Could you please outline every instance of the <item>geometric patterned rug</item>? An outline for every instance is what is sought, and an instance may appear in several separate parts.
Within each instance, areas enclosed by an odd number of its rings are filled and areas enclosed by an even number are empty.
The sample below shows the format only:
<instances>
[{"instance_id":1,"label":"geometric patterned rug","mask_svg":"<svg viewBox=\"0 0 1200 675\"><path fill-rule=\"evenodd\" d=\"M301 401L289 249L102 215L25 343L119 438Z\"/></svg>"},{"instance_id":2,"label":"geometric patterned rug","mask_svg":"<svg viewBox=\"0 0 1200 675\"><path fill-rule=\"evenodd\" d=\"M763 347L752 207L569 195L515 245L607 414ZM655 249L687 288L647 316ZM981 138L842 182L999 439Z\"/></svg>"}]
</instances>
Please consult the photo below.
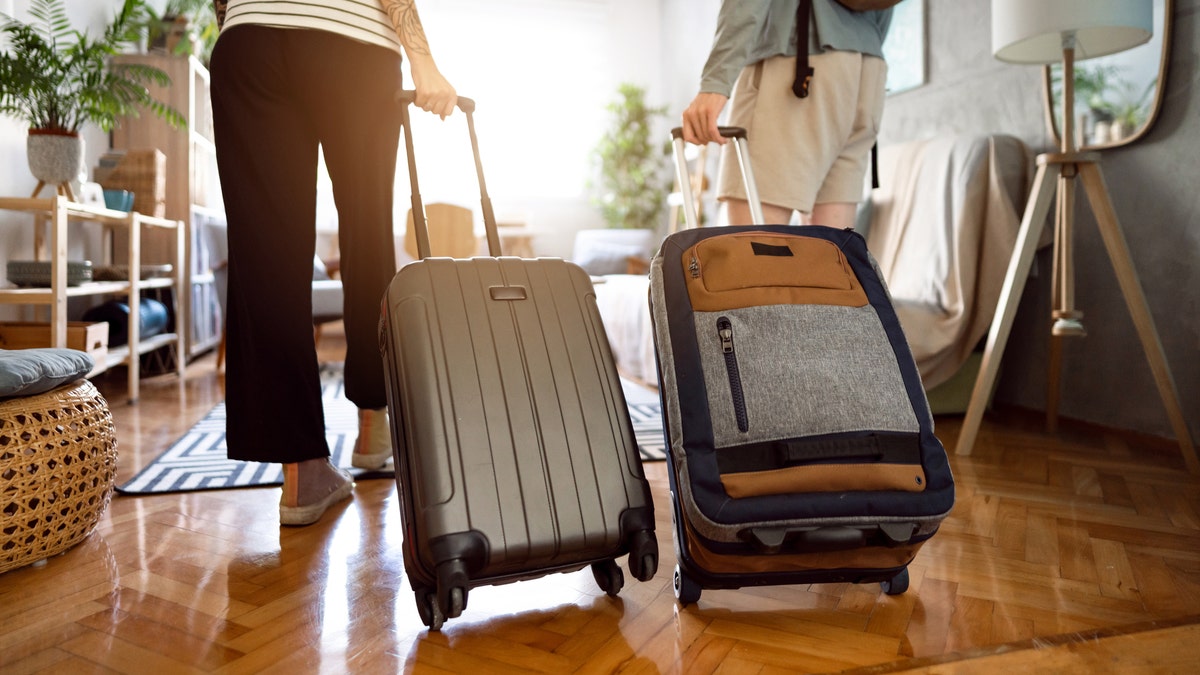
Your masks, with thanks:
<instances>
[{"instance_id":1,"label":"geometric patterned rug","mask_svg":"<svg viewBox=\"0 0 1200 675\"><path fill-rule=\"evenodd\" d=\"M225 431L225 403L221 402L168 449L130 480L116 488L117 492L128 495L140 495L278 485L282 484L281 464L237 461L226 458ZM383 470L367 471L350 467L352 448L357 432L357 409L344 395L341 364L324 364L322 368L322 392L326 423L326 433L334 464L347 470L359 479L394 477L390 462ZM628 388L637 386L624 383L630 400L629 409L635 433L643 461L665 460L660 404Z\"/></svg>"}]
</instances>

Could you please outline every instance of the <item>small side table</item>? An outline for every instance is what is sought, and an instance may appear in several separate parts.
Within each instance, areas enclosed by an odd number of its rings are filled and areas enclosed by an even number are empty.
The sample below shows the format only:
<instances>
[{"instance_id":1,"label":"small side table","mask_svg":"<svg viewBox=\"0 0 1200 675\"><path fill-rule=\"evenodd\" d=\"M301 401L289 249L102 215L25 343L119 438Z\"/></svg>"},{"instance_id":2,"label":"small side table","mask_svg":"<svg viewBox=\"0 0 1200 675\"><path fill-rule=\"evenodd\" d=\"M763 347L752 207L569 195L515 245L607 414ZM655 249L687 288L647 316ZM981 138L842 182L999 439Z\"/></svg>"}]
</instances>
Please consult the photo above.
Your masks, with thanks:
<instances>
[{"instance_id":1,"label":"small side table","mask_svg":"<svg viewBox=\"0 0 1200 675\"><path fill-rule=\"evenodd\" d=\"M535 257L532 244L534 234L522 224L513 224L498 224L497 229L503 255L525 258L531 258Z\"/></svg>"}]
</instances>

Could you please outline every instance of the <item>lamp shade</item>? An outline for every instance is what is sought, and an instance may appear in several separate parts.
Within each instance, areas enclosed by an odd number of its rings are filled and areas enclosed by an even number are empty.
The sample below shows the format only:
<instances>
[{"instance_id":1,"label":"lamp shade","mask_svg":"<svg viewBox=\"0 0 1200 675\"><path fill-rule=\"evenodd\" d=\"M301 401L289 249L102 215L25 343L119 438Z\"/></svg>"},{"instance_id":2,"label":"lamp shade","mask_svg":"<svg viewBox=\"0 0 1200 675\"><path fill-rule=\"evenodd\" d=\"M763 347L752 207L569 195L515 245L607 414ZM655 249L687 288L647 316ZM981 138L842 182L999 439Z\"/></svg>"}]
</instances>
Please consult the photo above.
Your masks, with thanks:
<instances>
[{"instance_id":1,"label":"lamp shade","mask_svg":"<svg viewBox=\"0 0 1200 675\"><path fill-rule=\"evenodd\" d=\"M1042 64L1057 63L1063 59L1063 37L1073 32L1075 36L1075 60L1081 60L1116 53L1147 42L1152 34L1152 0L992 0L991 7L993 53L997 59L1012 63Z\"/></svg>"}]
</instances>

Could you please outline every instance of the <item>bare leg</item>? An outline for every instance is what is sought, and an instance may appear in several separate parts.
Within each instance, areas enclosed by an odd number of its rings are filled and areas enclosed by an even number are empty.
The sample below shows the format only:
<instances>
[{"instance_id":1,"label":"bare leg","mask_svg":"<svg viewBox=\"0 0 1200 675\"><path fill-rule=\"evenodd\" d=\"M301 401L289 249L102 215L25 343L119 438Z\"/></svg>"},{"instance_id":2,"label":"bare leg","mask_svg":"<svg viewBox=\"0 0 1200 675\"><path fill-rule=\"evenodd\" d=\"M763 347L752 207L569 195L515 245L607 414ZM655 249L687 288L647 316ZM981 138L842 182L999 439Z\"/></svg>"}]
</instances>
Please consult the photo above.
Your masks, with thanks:
<instances>
[{"instance_id":1,"label":"bare leg","mask_svg":"<svg viewBox=\"0 0 1200 675\"><path fill-rule=\"evenodd\" d=\"M728 220L730 225L748 225L753 224L747 200L728 199L726 203ZM790 222L793 210L788 208L769 204L762 205L764 219L766 224L786 224Z\"/></svg>"},{"instance_id":2,"label":"bare leg","mask_svg":"<svg viewBox=\"0 0 1200 675\"><path fill-rule=\"evenodd\" d=\"M855 226L857 211L857 204L849 202L840 202L838 203L822 203L814 205L812 214L802 214L802 223L808 225L815 224L828 226L837 229L850 229Z\"/></svg>"}]
</instances>

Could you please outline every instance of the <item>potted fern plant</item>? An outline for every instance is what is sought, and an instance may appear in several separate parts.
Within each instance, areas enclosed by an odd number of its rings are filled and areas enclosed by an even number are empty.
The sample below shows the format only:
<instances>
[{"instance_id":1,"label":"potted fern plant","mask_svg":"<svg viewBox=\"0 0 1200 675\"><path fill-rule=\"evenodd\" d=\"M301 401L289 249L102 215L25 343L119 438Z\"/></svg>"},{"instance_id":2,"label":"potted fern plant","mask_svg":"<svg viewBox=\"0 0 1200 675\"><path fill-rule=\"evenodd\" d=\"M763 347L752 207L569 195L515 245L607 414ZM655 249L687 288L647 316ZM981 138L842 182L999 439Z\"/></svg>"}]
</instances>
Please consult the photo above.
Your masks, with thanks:
<instances>
[{"instance_id":1,"label":"potted fern plant","mask_svg":"<svg viewBox=\"0 0 1200 675\"><path fill-rule=\"evenodd\" d=\"M122 116L136 115L142 106L177 126L183 123L183 115L151 96L146 83L168 86L170 79L161 69L143 65L110 65L109 58L139 38L136 20L140 13L141 0L127 0L99 38L72 28L61 0L33 0L30 11L33 21L25 23L8 18L0 29L7 38L9 46L0 56L0 113L18 118L29 124L27 150L30 169L39 182L33 196L45 185L54 185L71 197L70 183L80 172L84 149L80 129L89 122L108 132Z\"/></svg>"}]
</instances>

